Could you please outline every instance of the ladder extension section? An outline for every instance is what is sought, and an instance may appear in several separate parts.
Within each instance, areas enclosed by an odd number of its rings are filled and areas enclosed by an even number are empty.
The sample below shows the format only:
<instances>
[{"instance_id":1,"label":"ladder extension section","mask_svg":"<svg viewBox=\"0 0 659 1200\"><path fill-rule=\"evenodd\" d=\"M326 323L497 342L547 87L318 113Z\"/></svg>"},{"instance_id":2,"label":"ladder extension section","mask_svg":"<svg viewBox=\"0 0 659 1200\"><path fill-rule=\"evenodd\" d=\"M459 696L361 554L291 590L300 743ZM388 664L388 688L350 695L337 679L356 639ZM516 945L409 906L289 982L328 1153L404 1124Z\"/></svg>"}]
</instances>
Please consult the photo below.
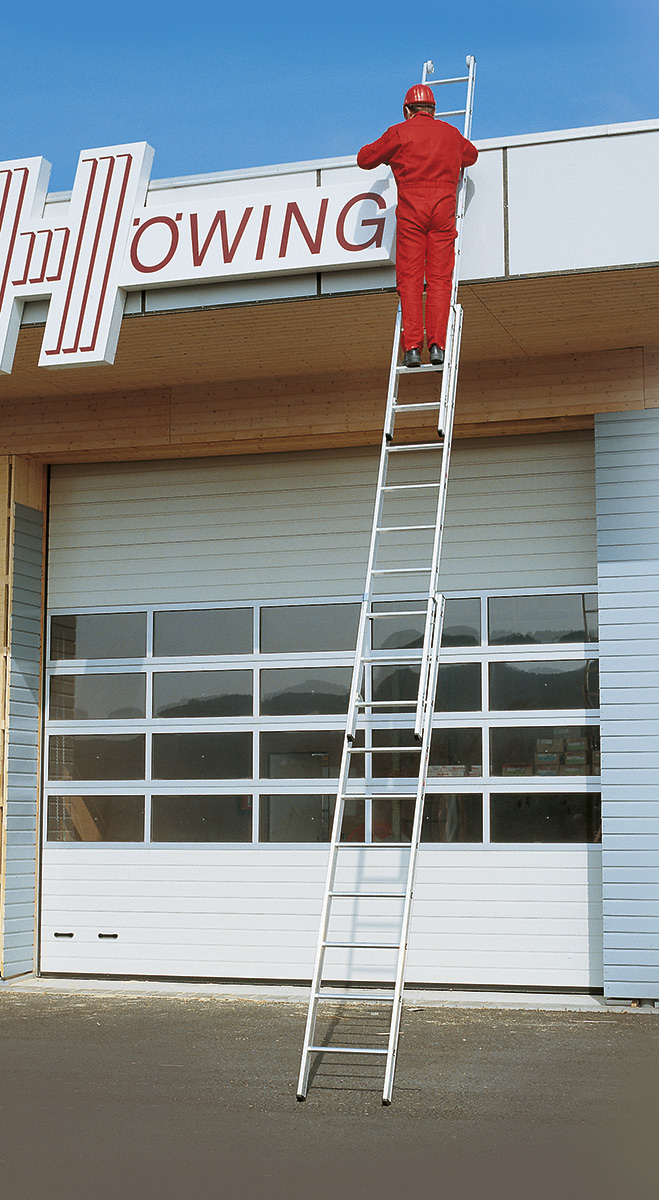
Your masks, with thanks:
<instances>
[{"instance_id":1,"label":"ladder extension section","mask_svg":"<svg viewBox=\"0 0 659 1200\"><path fill-rule=\"evenodd\" d=\"M399 308L395 327L373 521L330 848L297 1093L298 1101L306 1098L313 1054L368 1055L386 1058L382 1104L391 1103L402 1010L406 958L430 753L444 604L438 589L462 326L462 308L456 304L461 234L466 198L466 181L463 175L458 192L456 255L444 367L404 368L398 364L402 316ZM386 887L377 878L372 887L360 881L361 857L389 849L386 843L368 845L342 840L346 803L361 805L365 824L375 802L413 806L413 818L408 840L398 850L407 856L403 880ZM337 1045L315 1038L319 1007L327 1002L367 1001L390 1008L385 1045ZM387 902L398 902L395 941L345 934L346 921L336 914L335 904L348 900L367 905L367 927L373 924ZM384 699L379 694L382 669L418 674L417 699ZM338 950L351 953L352 975L359 972L355 953L364 953L364 971L377 970L377 983L365 989L363 979L353 986L335 976L348 973L346 967L327 968L326 959ZM382 755L413 757L416 782L396 789L381 773ZM406 402L398 397L412 375L441 376L441 386L430 400ZM467 83L463 134L469 138L476 62L470 55L465 78L435 81L426 77L433 63L423 64L423 83ZM387 642L395 642L401 621L411 621L424 635L415 649L385 649ZM437 435L424 433L423 440L409 441L410 418L436 413Z\"/></svg>"}]
</instances>

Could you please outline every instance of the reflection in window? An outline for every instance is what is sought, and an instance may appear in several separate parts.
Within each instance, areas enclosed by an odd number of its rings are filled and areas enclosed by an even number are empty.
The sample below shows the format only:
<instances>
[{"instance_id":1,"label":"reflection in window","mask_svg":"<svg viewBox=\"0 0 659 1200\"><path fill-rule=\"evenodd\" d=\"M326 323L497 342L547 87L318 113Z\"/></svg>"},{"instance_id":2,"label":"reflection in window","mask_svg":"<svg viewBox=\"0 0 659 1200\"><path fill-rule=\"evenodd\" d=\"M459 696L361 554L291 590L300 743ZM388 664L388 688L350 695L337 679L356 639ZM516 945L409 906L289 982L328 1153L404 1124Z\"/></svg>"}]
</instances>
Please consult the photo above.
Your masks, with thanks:
<instances>
[{"instance_id":1,"label":"reflection in window","mask_svg":"<svg viewBox=\"0 0 659 1200\"><path fill-rule=\"evenodd\" d=\"M491 774L509 777L518 776L579 776L600 774L600 748L599 729L591 726L555 727L525 727L491 729Z\"/></svg>"},{"instance_id":2,"label":"reflection in window","mask_svg":"<svg viewBox=\"0 0 659 1200\"><path fill-rule=\"evenodd\" d=\"M155 612L154 617L154 656L202 656L231 655L253 653L253 610L249 608L230 608L226 609L208 609Z\"/></svg>"},{"instance_id":3,"label":"reflection in window","mask_svg":"<svg viewBox=\"0 0 659 1200\"><path fill-rule=\"evenodd\" d=\"M261 763L260 774L262 778L328 778L338 776L344 739L343 731L283 731L263 732L260 736Z\"/></svg>"},{"instance_id":4,"label":"reflection in window","mask_svg":"<svg viewBox=\"0 0 659 1200\"><path fill-rule=\"evenodd\" d=\"M459 599L455 598L445 600L444 617L442 631L442 645L446 647L472 646L481 644L481 602L479 598L471 598Z\"/></svg>"},{"instance_id":5,"label":"reflection in window","mask_svg":"<svg viewBox=\"0 0 659 1200\"><path fill-rule=\"evenodd\" d=\"M196 671L192 672L156 672L153 678L153 716L161 718L181 718L252 715L252 671Z\"/></svg>"},{"instance_id":6,"label":"reflection in window","mask_svg":"<svg viewBox=\"0 0 659 1200\"><path fill-rule=\"evenodd\" d=\"M599 686L598 663L595 659L586 661L500 662L490 663L490 709L495 710L517 710L599 708Z\"/></svg>"},{"instance_id":7,"label":"reflection in window","mask_svg":"<svg viewBox=\"0 0 659 1200\"><path fill-rule=\"evenodd\" d=\"M250 842L252 838L252 795L153 795L151 810L151 841L156 842Z\"/></svg>"},{"instance_id":8,"label":"reflection in window","mask_svg":"<svg viewBox=\"0 0 659 1200\"><path fill-rule=\"evenodd\" d=\"M379 614L372 622L372 649L422 648L426 617L425 598L413 601L378 601L373 603L373 611ZM441 645L446 647L481 645L481 603L479 598L452 598L445 601Z\"/></svg>"},{"instance_id":9,"label":"reflection in window","mask_svg":"<svg viewBox=\"0 0 659 1200\"><path fill-rule=\"evenodd\" d=\"M153 738L153 777L159 779L197 779L250 778L252 774L252 733L191 732L187 733L154 733Z\"/></svg>"},{"instance_id":10,"label":"reflection in window","mask_svg":"<svg viewBox=\"0 0 659 1200\"><path fill-rule=\"evenodd\" d=\"M483 832L482 813L482 795L469 793L461 794L427 795L424 807L421 842L442 843L482 843ZM409 843L412 837L415 808L415 798L379 796L373 799L372 842L398 842Z\"/></svg>"},{"instance_id":11,"label":"reflection in window","mask_svg":"<svg viewBox=\"0 0 659 1200\"><path fill-rule=\"evenodd\" d=\"M479 663L447 664L440 661L435 703L437 712L468 712L481 710L481 668Z\"/></svg>"},{"instance_id":12,"label":"reflection in window","mask_svg":"<svg viewBox=\"0 0 659 1200\"><path fill-rule=\"evenodd\" d=\"M259 803L259 839L263 842L326 842L330 840L335 803L335 797L331 795L306 795L282 794L280 795L261 795Z\"/></svg>"},{"instance_id":13,"label":"reflection in window","mask_svg":"<svg viewBox=\"0 0 659 1200\"><path fill-rule=\"evenodd\" d=\"M144 719L146 695L145 675L137 673L129 674L107 673L103 674L67 675L53 675L50 682L50 707L49 712L51 720L99 720Z\"/></svg>"},{"instance_id":14,"label":"reflection in window","mask_svg":"<svg viewBox=\"0 0 659 1200\"><path fill-rule=\"evenodd\" d=\"M590 594L574 594L570 595L545 595L489 598L488 605L489 642L493 645L524 644L545 644L579 642L595 642L598 638L597 613L597 596Z\"/></svg>"},{"instance_id":15,"label":"reflection in window","mask_svg":"<svg viewBox=\"0 0 659 1200\"><path fill-rule=\"evenodd\" d=\"M601 842L601 807L599 795L578 793L556 794L543 793L509 794L491 795L490 808L491 840L495 842L550 843Z\"/></svg>"},{"instance_id":16,"label":"reflection in window","mask_svg":"<svg viewBox=\"0 0 659 1200\"><path fill-rule=\"evenodd\" d=\"M347 713L352 672L351 668L310 667L289 669L265 670L261 671L261 714L266 715L314 715Z\"/></svg>"},{"instance_id":17,"label":"reflection in window","mask_svg":"<svg viewBox=\"0 0 659 1200\"><path fill-rule=\"evenodd\" d=\"M264 607L261 611L261 653L292 653L355 650L360 608L359 604L329 604L325 605L302 605L279 607Z\"/></svg>"},{"instance_id":18,"label":"reflection in window","mask_svg":"<svg viewBox=\"0 0 659 1200\"><path fill-rule=\"evenodd\" d=\"M106 613L102 614L72 614L53 616L51 620L51 660L71 659L102 659L143 658L146 652L146 613Z\"/></svg>"},{"instance_id":19,"label":"reflection in window","mask_svg":"<svg viewBox=\"0 0 659 1200\"><path fill-rule=\"evenodd\" d=\"M144 840L144 796L95 795L91 796L52 796L48 798L47 821L47 840L57 842L140 842Z\"/></svg>"},{"instance_id":20,"label":"reflection in window","mask_svg":"<svg viewBox=\"0 0 659 1200\"><path fill-rule=\"evenodd\" d=\"M473 777L482 775L482 740L480 728L444 728L433 730L428 778L448 778ZM373 754L373 777L418 777L421 743L414 738L413 730L373 730L373 748L385 748ZM387 747L401 747L390 752Z\"/></svg>"},{"instance_id":21,"label":"reflection in window","mask_svg":"<svg viewBox=\"0 0 659 1200\"><path fill-rule=\"evenodd\" d=\"M92 735L64 734L49 737L48 779L56 781L73 780L122 780L143 779L145 774L145 735L116 734L108 735Z\"/></svg>"}]
</instances>

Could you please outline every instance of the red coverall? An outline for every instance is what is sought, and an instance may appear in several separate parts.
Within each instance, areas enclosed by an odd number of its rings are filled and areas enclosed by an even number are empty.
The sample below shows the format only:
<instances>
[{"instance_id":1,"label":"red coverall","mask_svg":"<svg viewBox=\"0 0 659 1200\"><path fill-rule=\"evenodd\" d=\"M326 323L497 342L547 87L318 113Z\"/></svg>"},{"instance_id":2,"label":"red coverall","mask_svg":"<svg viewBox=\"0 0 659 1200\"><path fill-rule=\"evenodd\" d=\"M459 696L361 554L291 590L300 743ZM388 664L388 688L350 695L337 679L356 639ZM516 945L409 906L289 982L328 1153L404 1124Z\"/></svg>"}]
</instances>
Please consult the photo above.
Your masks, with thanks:
<instances>
[{"instance_id":1,"label":"red coverall","mask_svg":"<svg viewBox=\"0 0 659 1200\"><path fill-rule=\"evenodd\" d=\"M444 349L449 310L456 235L455 219L456 193L461 169L475 163L479 152L456 128L422 111L405 121L391 127L374 143L365 146L358 152L357 161L360 168L371 169L384 163L391 166L396 181L398 194L396 267L397 287L402 306L403 328L402 341L404 350L423 346L423 285L426 278L426 302L425 325L428 345L436 344Z\"/></svg>"}]
</instances>

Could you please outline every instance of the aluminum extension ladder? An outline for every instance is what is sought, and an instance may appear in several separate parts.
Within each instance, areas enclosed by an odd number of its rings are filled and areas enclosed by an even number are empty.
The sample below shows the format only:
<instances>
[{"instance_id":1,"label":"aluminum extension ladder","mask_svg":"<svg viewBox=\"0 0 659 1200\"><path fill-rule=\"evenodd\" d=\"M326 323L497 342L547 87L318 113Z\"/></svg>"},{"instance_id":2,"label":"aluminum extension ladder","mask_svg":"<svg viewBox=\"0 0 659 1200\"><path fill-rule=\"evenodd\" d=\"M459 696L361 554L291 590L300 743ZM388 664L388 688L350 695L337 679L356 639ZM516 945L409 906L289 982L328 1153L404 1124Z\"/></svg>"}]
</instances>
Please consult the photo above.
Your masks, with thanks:
<instances>
[{"instance_id":1,"label":"aluminum extension ladder","mask_svg":"<svg viewBox=\"0 0 659 1200\"><path fill-rule=\"evenodd\" d=\"M407 949L429 761L443 619L444 600L438 589L463 312L457 301L461 232L466 203L466 179L463 174L458 192L456 253L444 367L406 368L398 365L401 325L400 306L396 321L365 589L362 603L319 932L296 1099L306 1099L313 1056L317 1054L380 1056L386 1060L382 1104L391 1104L402 1009ZM408 856L404 887L366 883L352 867L364 842L342 840L346 806L363 805L364 837L374 804L409 805L412 800L414 813L406 849ZM320 1004L363 1000L386 1007L388 1028L379 1045L335 1045L327 1038L320 1041L315 1037ZM336 907L347 901L385 906L396 901L400 910L391 923L399 922L396 940L386 941L332 934L332 923L345 926L345 916L335 916ZM328 982L327 954L336 948L353 954L352 977L361 969L353 961L358 952L390 955L386 986ZM376 648L388 623L422 617L424 626L423 647L396 653ZM391 781L376 773L379 755L418 755L417 790L391 789ZM380 667L419 672L416 699L378 699L375 680ZM432 85L467 84L465 109L438 113L438 117L463 115L465 138L470 136L476 59L467 57L468 76L447 80L428 79L434 69L431 61L424 64L422 82ZM440 395L428 401L398 401L402 377L442 372ZM429 440L406 441L405 420L436 411L438 432ZM390 843L381 841L378 850L368 848L368 854L386 851ZM414 600L414 593L423 593L424 600Z\"/></svg>"}]
</instances>

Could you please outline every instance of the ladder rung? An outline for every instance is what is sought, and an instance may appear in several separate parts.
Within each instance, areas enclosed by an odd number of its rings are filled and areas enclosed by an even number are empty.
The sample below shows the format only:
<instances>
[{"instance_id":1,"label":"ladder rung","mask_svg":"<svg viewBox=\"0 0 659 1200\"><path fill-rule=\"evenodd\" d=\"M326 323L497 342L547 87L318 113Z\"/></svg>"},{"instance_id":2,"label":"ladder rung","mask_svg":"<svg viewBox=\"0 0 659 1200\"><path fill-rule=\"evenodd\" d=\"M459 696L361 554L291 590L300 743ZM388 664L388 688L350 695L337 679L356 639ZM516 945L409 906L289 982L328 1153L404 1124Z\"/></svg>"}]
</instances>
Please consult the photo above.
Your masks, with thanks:
<instances>
[{"instance_id":1,"label":"ladder rung","mask_svg":"<svg viewBox=\"0 0 659 1200\"><path fill-rule=\"evenodd\" d=\"M435 524L429 523L424 524L409 525L393 526L377 526L377 532L382 533L405 531L433 530L436 528Z\"/></svg>"},{"instance_id":2,"label":"ladder rung","mask_svg":"<svg viewBox=\"0 0 659 1200\"><path fill-rule=\"evenodd\" d=\"M327 948L376 949L399 950L401 942L376 942L376 943L364 941L344 940L335 940L331 941L324 941L323 945Z\"/></svg>"},{"instance_id":3,"label":"ladder rung","mask_svg":"<svg viewBox=\"0 0 659 1200\"><path fill-rule=\"evenodd\" d=\"M354 791L343 793L341 799L404 799L415 798L417 794L416 791L395 792L387 791L375 791L371 790L367 792L361 791ZM364 843L341 843L347 845L364 845Z\"/></svg>"},{"instance_id":4,"label":"ladder rung","mask_svg":"<svg viewBox=\"0 0 659 1200\"><path fill-rule=\"evenodd\" d=\"M431 572L432 566L419 566L417 567L393 568L381 568L373 569L371 574L379 576L386 575L417 575Z\"/></svg>"},{"instance_id":5,"label":"ladder rung","mask_svg":"<svg viewBox=\"0 0 659 1200\"><path fill-rule=\"evenodd\" d=\"M469 82L469 76L464 77L460 77L437 80L428 79L424 82L430 86L441 86L449 84L454 84L458 83Z\"/></svg>"},{"instance_id":6,"label":"ladder rung","mask_svg":"<svg viewBox=\"0 0 659 1200\"><path fill-rule=\"evenodd\" d=\"M396 412L415 411L427 411L436 410L441 407L441 401L407 403L401 404L395 401L393 406Z\"/></svg>"},{"instance_id":7,"label":"ladder rung","mask_svg":"<svg viewBox=\"0 0 659 1200\"><path fill-rule=\"evenodd\" d=\"M340 890L333 890L328 894L333 897L362 898L403 898L407 895L405 891L372 891L366 892L362 891Z\"/></svg>"},{"instance_id":8,"label":"ladder rung","mask_svg":"<svg viewBox=\"0 0 659 1200\"><path fill-rule=\"evenodd\" d=\"M445 363L441 365L423 364L416 367L405 367L399 364L396 368L396 372L399 374L406 373L416 374L432 372L442 372L447 364ZM443 114L446 115L454 115L452 114Z\"/></svg>"},{"instance_id":9,"label":"ladder rung","mask_svg":"<svg viewBox=\"0 0 659 1200\"><path fill-rule=\"evenodd\" d=\"M417 700L400 700L378 701L369 701L359 700L356 706L359 708L386 708L409 707L417 705Z\"/></svg>"},{"instance_id":10,"label":"ladder rung","mask_svg":"<svg viewBox=\"0 0 659 1200\"><path fill-rule=\"evenodd\" d=\"M353 993L347 992L331 994L323 991L315 993L316 998L320 1001L359 1001L368 1000L374 1003L393 1003L394 999L393 995L388 996L380 995L372 995L368 992L358 993Z\"/></svg>"},{"instance_id":11,"label":"ladder rung","mask_svg":"<svg viewBox=\"0 0 659 1200\"><path fill-rule=\"evenodd\" d=\"M405 654L401 652L397 657L393 657L391 653L374 651L363 655L361 660L365 663L371 663L383 665L397 664L402 665L418 664L421 660L421 650L419 649L412 654Z\"/></svg>"},{"instance_id":12,"label":"ladder rung","mask_svg":"<svg viewBox=\"0 0 659 1200\"><path fill-rule=\"evenodd\" d=\"M446 116L463 115L467 112L464 108L460 110L449 110L444 112L436 113L435 116L440 118Z\"/></svg>"},{"instance_id":13,"label":"ladder rung","mask_svg":"<svg viewBox=\"0 0 659 1200\"><path fill-rule=\"evenodd\" d=\"M421 744L412 744L403 746L382 746L360 747L350 746L350 754L382 753L403 752L421 752Z\"/></svg>"},{"instance_id":14,"label":"ladder rung","mask_svg":"<svg viewBox=\"0 0 659 1200\"><path fill-rule=\"evenodd\" d=\"M383 486L381 490L383 492L387 492L409 490L419 490L433 488L437 488L441 485L439 479L438 481L427 483L428 482L408 484L388 484Z\"/></svg>"},{"instance_id":15,"label":"ladder rung","mask_svg":"<svg viewBox=\"0 0 659 1200\"><path fill-rule=\"evenodd\" d=\"M316 1052L329 1053L362 1054L383 1055L387 1055L389 1049L385 1048L338 1047L334 1046L312 1045L308 1047L308 1053Z\"/></svg>"},{"instance_id":16,"label":"ladder rung","mask_svg":"<svg viewBox=\"0 0 659 1200\"><path fill-rule=\"evenodd\" d=\"M367 613L367 619L383 619L396 617L421 616L425 617L427 614L427 610L391 610L393 611L381 612L380 613L372 612Z\"/></svg>"},{"instance_id":17,"label":"ladder rung","mask_svg":"<svg viewBox=\"0 0 659 1200\"><path fill-rule=\"evenodd\" d=\"M430 443L413 443L398 445L389 445L388 450L389 454L426 451L430 450L435 451L443 451L443 445L437 441Z\"/></svg>"}]
</instances>

